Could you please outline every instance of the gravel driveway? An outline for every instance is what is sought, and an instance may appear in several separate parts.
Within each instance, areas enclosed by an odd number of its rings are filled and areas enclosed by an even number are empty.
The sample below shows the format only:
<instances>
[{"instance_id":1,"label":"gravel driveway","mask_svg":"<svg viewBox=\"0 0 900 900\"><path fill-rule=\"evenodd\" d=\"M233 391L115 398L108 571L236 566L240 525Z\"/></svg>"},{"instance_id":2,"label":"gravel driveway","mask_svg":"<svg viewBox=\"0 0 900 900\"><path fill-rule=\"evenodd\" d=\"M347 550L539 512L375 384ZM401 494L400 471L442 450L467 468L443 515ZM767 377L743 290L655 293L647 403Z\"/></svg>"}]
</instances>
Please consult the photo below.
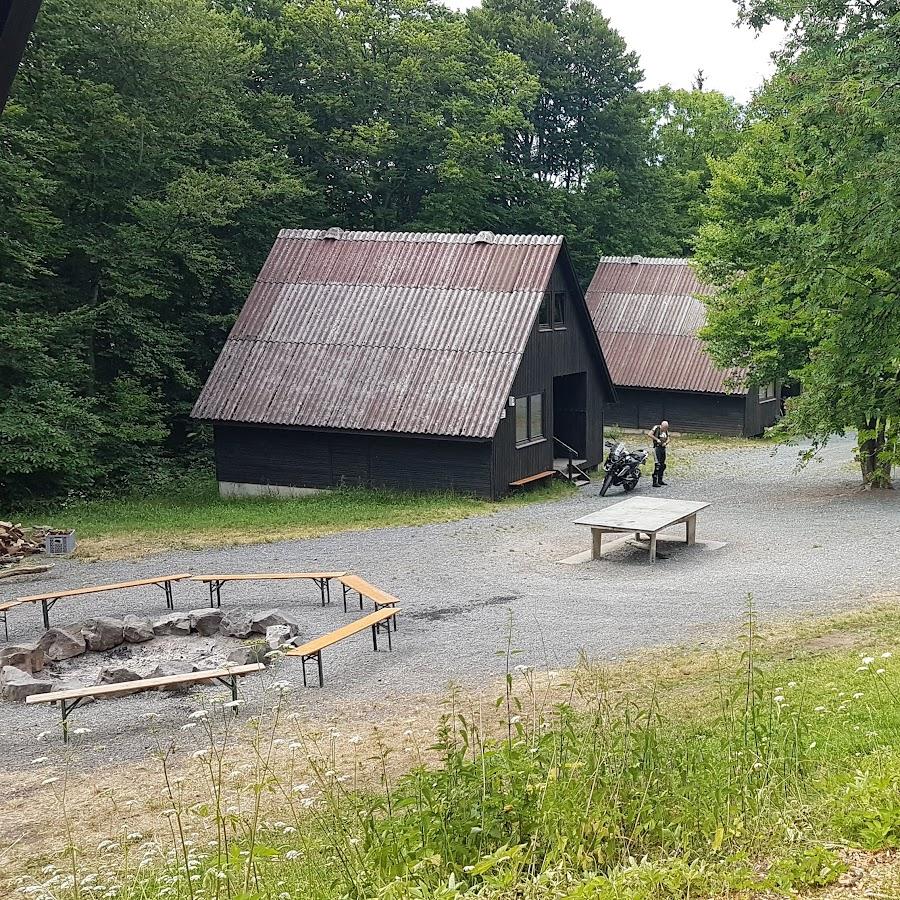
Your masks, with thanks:
<instances>
[{"instance_id":1,"label":"gravel driveway","mask_svg":"<svg viewBox=\"0 0 900 900\"><path fill-rule=\"evenodd\" d=\"M572 520L623 498L618 488L602 499L595 484L561 501L506 509L492 515L448 524L341 534L321 539L217 550L171 552L127 562L59 563L50 578L0 585L0 600L61 584L73 586L179 572L351 569L403 599L395 652L374 654L366 633L324 654L326 683L324 691L297 689L292 701L301 711L321 715L333 700L394 697L441 691L452 681L473 688L503 673L509 628L518 663L553 669L572 665L581 649L591 657L608 658L655 645L679 644L734 634L744 617L747 593L752 593L762 618L836 612L881 592L900 592L900 492L863 493L850 462L850 440L840 439L828 446L821 460L796 473L797 448L756 447L694 455L657 495L710 501L711 507L698 517L697 541L725 542L720 548L673 546L671 557L650 565L647 553L622 542L605 559L572 566L558 561L590 546L590 534ZM208 688L180 697L147 695L95 703L75 713L74 724L92 728L89 740L98 763L142 755L151 741L138 717L157 712L161 726L175 732ZM298 615L310 635L323 633L346 621L339 601L322 610L315 586L254 582L225 585L223 608L282 608ZM8 767L34 757L37 733L57 726L57 709L0 702L0 756ZM165 611L160 590L150 588L59 602L52 616L57 624L99 613L118 616L131 612L154 616ZM34 640L41 632L39 607L27 607L10 614L10 641ZM192 609L207 603L202 585L175 585L176 608ZM245 693L253 707L265 679L246 680ZM299 661L284 662L280 677L299 682ZM638 490L652 492L648 478Z\"/></svg>"}]
</instances>

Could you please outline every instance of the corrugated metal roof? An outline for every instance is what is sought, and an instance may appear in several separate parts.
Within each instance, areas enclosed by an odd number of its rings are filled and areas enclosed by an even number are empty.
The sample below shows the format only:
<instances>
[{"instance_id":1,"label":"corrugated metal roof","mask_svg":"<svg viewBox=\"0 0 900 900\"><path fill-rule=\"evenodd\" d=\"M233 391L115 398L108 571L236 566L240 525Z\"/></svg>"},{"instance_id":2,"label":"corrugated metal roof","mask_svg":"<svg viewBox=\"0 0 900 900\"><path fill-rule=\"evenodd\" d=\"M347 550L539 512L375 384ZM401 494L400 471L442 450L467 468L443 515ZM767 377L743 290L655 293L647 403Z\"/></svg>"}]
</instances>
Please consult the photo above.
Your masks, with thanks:
<instances>
[{"instance_id":1,"label":"corrugated metal roof","mask_svg":"<svg viewBox=\"0 0 900 900\"><path fill-rule=\"evenodd\" d=\"M284 230L279 236L192 412L205 420L483 438L494 436L542 297L563 243L560 237L339 232Z\"/></svg>"},{"instance_id":2,"label":"corrugated metal roof","mask_svg":"<svg viewBox=\"0 0 900 900\"><path fill-rule=\"evenodd\" d=\"M606 257L601 260L586 294L587 302L614 384L625 387L639 387L730 394L746 394L743 382L746 373L739 369L721 370L712 362L697 334L706 322L706 307L696 295L709 295L712 290L700 282L687 260L674 258Z\"/></svg>"}]
</instances>

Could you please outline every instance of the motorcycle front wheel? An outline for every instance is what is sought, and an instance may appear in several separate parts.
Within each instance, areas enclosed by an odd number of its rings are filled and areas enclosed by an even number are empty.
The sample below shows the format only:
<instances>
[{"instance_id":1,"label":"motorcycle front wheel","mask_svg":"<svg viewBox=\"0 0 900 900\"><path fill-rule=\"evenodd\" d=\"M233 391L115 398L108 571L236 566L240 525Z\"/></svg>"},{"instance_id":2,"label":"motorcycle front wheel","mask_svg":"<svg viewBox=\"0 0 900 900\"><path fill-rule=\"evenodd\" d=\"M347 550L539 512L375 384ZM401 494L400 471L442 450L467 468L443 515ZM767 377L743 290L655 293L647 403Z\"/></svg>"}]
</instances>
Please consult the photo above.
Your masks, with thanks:
<instances>
[{"instance_id":1,"label":"motorcycle front wheel","mask_svg":"<svg viewBox=\"0 0 900 900\"><path fill-rule=\"evenodd\" d=\"M612 475L608 472L604 479L602 486L600 490L600 496L605 496L608 489L612 482Z\"/></svg>"}]
</instances>

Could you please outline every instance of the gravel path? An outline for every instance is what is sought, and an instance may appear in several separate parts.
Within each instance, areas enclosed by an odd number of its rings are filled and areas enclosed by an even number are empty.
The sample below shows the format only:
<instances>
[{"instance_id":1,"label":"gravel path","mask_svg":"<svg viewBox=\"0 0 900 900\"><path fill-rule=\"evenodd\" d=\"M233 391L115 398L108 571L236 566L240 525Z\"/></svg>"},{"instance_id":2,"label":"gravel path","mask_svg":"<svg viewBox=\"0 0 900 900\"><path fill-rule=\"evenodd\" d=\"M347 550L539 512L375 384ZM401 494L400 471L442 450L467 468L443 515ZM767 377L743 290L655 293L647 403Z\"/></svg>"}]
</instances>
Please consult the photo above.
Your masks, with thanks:
<instances>
[{"instance_id":1,"label":"gravel path","mask_svg":"<svg viewBox=\"0 0 900 900\"><path fill-rule=\"evenodd\" d=\"M446 524L342 534L320 539L217 550L171 552L133 561L58 564L51 578L0 585L0 600L61 584L72 586L178 572L351 569L403 599L395 652L374 654L365 633L325 655L326 689L293 692L299 711L324 716L333 700L399 697L443 690L451 682L475 688L503 673L509 628L518 664L560 669L573 663L581 649L591 657L610 658L645 647L695 642L733 634L744 617L747 593L752 593L762 618L838 612L878 593L900 593L900 492L863 493L850 462L850 440L831 443L819 461L796 473L796 448L761 447L701 454L679 467L659 496L710 501L713 505L698 517L698 541L722 541L725 547L677 547L652 569L646 553L623 542L603 560L569 567L558 561L590 546L589 531L571 524L579 516L623 499L618 488L602 499L595 484L562 501L506 509L493 515ZM95 703L76 712L74 723L93 729L86 739L98 763L142 756L152 740L138 717L157 713L160 729L176 731L208 689L182 696L147 695ZM346 621L339 601L322 610L315 586L252 582L224 586L223 608L283 608L299 616L309 635L323 633ZM57 709L0 702L0 758L13 767L35 755L37 733L57 726ZM59 602L52 616L57 624L95 614L164 613L161 591L149 588ZM10 614L10 642L34 640L41 631L39 606ZM198 608L207 602L202 585L175 586L176 608ZM259 701L264 678L244 682L251 709ZM277 676L299 682L299 662L289 661ZM648 478L638 490L652 492Z\"/></svg>"}]
</instances>

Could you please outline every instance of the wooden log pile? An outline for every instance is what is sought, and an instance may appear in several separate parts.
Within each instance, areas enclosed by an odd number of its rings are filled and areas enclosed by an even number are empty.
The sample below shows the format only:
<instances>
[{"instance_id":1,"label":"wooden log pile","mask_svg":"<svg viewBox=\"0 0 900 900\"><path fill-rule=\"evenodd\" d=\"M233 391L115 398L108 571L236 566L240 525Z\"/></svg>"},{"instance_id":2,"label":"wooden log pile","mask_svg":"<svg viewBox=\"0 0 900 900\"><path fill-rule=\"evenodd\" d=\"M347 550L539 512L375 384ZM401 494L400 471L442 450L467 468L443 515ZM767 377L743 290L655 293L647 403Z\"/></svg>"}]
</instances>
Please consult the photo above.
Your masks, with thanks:
<instances>
[{"instance_id":1,"label":"wooden log pile","mask_svg":"<svg viewBox=\"0 0 900 900\"><path fill-rule=\"evenodd\" d=\"M0 521L0 565L20 562L24 557L43 552L45 548L45 537L47 530L42 528L32 529L26 529L20 524Z\"/></svg>"}]
</instances>

